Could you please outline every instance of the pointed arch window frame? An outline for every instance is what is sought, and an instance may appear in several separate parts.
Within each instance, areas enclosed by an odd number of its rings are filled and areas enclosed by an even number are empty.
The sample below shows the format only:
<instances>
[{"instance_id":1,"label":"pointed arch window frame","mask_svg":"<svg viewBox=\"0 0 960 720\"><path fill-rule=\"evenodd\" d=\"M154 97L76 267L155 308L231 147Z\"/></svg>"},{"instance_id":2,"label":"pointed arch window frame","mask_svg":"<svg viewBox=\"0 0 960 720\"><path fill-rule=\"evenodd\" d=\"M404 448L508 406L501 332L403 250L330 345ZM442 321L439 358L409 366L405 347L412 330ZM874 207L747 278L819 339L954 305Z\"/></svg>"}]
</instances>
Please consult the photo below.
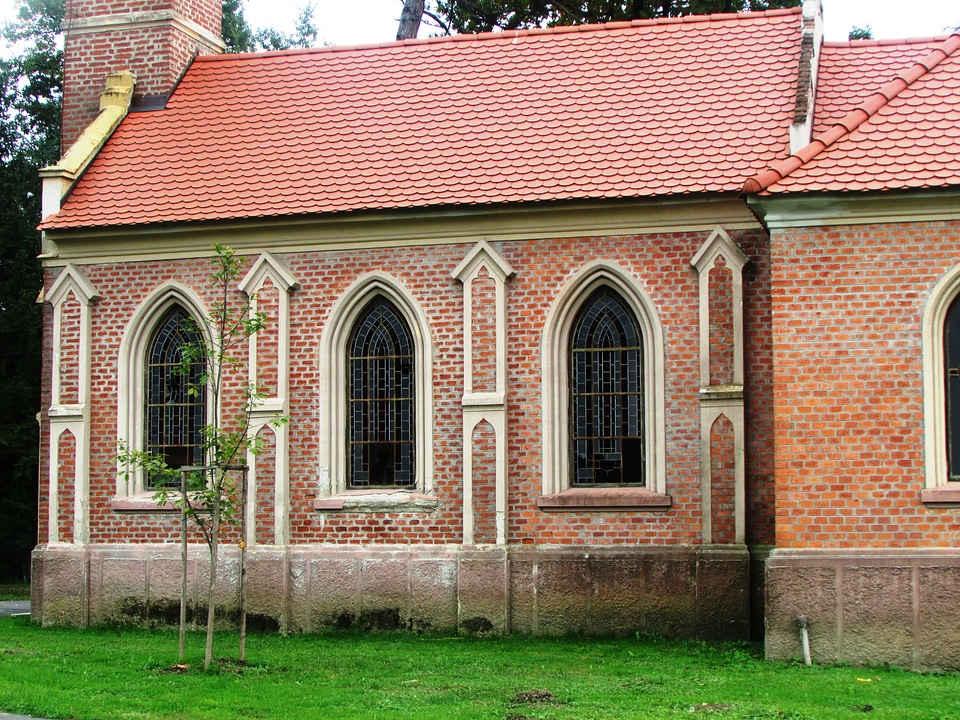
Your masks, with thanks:
<instances>
[{"instance_id":1,"label":"pointed arch window frame","mask_svg":"<svg viewBox=\"0 0 960 720\"><path fill-rule=\"evenodd\" d=\"M434 439L433 431L434 403L433 377L434 351L427 316L420 304L401 282L387 272L377 271L359 277L333 305L324 323L319 345L318 458L318 497L313 506L318 511L354 510L362 512L389 509L414 512L435 510L438 501L433 497ZM412 336L414 355L414 456L417 460L412 485L408 487L380 488L355 490L349 487L346 421L348 409L347 376L348 344L359 316L376 296L381 296L392 304L406 323ZM377 494L377 499L364 500L362 495Z\"/></svg>"},{"instance_id":2,"label":"pointed arch window frame","mask_svg":"<svg viewBox=\"0 0 960 720\"><path fill-rule=\"evenodd\" d=\"M208 316L206 307L199 295L182 283L171 281L156 288L137 308L124 329L117 358L117 441L132 451L146 450L146 369L148 349L159 324L174 306L180 306L187 315L196 318ZM115 510L122 512L143 512L176 511L174 507L158 508L152 499L154 491L140 469L127 467L118 459ZM212 416L211 393L205 393L205 420L209 423ZM204 347L211 347L212 340L201 325L197 330ZM124 498L132 498L133 502L125 502Z\"/></svg>"},{"instance_id":3,"label":"pointed arch window frame","mask_svg":"<svg viewBox=\"0 0 960 720\"><path fill-rule=\"evenodd\" d=\"M932 289L924 310L922 325L922 333L924 412L924 465L925 485L921 493L921 502L932 505L941 504L960 505L960 481L950 481L947 434L950 427L947 416L945 331L949 313L955 302L960 300L960 264L945 273ZM960 407L955 421L960 422ZM960 305L954 310L960 312Z\"/></svg>"},{"instance_id":4,"label":"pointed arch window frame","mask_svg":"<svg viewBox=\"0 0 960 720\"><path fill-rule=\"evenodd\" d=\"M569 375L568 349L573 325L581 307L599 287L609 286L633 314L641 333L644 362L642 385L645 399L643 411L646 432L644 438L645 487L612 488L620 493L607 499L599 498L584 502L574 501L570 507L588 508L595 502L598 509L607 504L665 509L671 504L666 485L666 462L663 329L653 301L646 291L628 271L610 261L595 261L586 265L571 278L555 300L546 318L541 343L542 387L542 493L544 497L538 504L543 509L565 509L569 503L562 496L577 490L571 482L568 379ZM627 497L623 491L634 494L635 498Z\"/></svg>"}]
</instances>

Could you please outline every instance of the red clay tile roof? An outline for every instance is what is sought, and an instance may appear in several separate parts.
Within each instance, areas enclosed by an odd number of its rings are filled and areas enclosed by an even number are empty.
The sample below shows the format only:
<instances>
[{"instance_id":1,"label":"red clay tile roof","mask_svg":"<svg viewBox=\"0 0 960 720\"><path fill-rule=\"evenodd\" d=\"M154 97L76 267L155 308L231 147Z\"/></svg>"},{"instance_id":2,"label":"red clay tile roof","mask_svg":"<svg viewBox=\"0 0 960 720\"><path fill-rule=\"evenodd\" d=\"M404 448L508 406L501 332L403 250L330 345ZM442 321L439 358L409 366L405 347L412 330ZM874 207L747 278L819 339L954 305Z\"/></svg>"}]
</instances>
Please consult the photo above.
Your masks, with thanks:
<instances>
[{"instance_id":1,"label":"red clay tile roof","mask_svg":"<svg viewBox=\"0 0 960 720\"><path fill-rule=\"evenodd\" d=\"M361 47L196 58L164 110L129 114L45 229L304 215L356 211L739 191L743 181L786 153L797 80L801 17L797 9L434 39Z\"/></svg>"},{"instance_id":2,"label":"red clay tile roof","mask_svg":"<svg viewBox=\"0 0 960 720\"><path fill-rule=\"evenodd\" d=\"M904 68L923 59L934 49L943 43L945 36L937 38L923 38L904 40L864 40L845 42L824 42L820 54L813 136L820 135L844 117L856 103L872 95L881 84L896 77Z\"/></svg>"},{"instance_id":3,"label":"red clay tile roof","mask_svg":"<svg viewBox=\"0 0 960 720\"><path fill-rule=\"evenodd\" d=\"M853 109L828 126L808 145L787 159L775 163L766 171L746 181L744 192L784 193L789 192L892 190L960 186L960 34L955 34L942 41L915 62L907 62L893 78L879 76L873 93L852 105Z\"/></svg>"}]
</instances>

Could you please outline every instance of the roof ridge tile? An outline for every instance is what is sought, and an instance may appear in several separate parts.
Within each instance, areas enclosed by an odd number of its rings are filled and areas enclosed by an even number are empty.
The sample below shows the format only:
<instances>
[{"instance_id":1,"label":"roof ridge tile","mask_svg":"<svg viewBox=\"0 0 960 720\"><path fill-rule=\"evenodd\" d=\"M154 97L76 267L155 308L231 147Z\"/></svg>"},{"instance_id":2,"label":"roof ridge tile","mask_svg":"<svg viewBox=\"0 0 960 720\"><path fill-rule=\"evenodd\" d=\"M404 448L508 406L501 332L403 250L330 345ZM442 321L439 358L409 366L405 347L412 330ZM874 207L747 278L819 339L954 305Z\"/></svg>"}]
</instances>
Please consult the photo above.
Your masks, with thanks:
<instances>
[{"instance_id":1,"label":"roof ridge tile","mask_svg":"<svg viewBox=\"0 0 960 720\"><path fill-rule=\"evenodd\" d=\"M732 13L718 13L617 21L512 30L493 31L474 34L460 34L337 46L330 46L256 52L196 56L194 62L213 63L225 60L246 60L311 54L332 53L383 48L408 47L412 45L447 43L472 42L531 36L584 33L683 23L706 23L721 20L747 20L801 14L803 7L796 7Z\"/></svg>"},{"instance_id":2,"label":"roof ridge tile","mask_svg":"<svg viewBox=\"0 0 960 720\"><path fill-rule=\"evenodd\" d=\"M913 37L893 39L880 39L846 40L841 41L835 40L825 40L822 47L829 48L854 48L927 44L931 42L943 42L953 35L950 33L945 33L940 35L921 37Z\"/></svg>"}]
</instances>

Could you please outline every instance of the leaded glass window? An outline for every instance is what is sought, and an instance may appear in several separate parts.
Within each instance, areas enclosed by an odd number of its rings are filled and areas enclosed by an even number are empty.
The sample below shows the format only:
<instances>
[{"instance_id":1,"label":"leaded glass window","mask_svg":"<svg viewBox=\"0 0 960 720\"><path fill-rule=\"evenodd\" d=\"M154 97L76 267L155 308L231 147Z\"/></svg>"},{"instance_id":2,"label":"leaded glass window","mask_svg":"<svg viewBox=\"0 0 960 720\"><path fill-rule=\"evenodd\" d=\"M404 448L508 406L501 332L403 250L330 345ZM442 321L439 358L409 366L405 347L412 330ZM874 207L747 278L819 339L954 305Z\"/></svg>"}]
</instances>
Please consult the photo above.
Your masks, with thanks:
<instances>
[{"instance_id":1,"label":"leaded glass window","mask_svg":"<svg viewBox=\"0 0 960 720\"><path fill-rule=\"evenodd\" d=\"M572 486L603 485L644 485L644 417L642 340L638 324L632 313L613 290L600 287L585 303L575 319L570 340L570 422Z\"/></svg>"},{"instance_id":2,"label":"leaded glass window","mask_svg":"<svg viewBox=\"0 0 960 720\"><path fill-rule=\"evenodd\" d=\"M377 298L368 305L358 319L349 344L348 372L349 396L349 474L351 487L390 486L414 486L414 350L410 330L393 305L383 298Z\"/></svg>"},{"instance_id":3,"label":"leaded glass window","mask_svg":"<svg viewBox=\"0 0 960 720\"><path fill-rule=\"evenodd\" d=\"M947 440L948 481L955 482L960 481L960 295L952 301L947 313L944 324L943 344L945 389L945 409Z\"/></svg>"},{"instance_id":4,"label":"leaded glass window","mask_svg":"<svg viewBox=\"0 0 960 720\"><path fill-rule=\"evenodd\" d=\"M204 465L202 429L205 423L206 402L202 379L204 365L202 361L184 365L184 349L189 346L201 347L200 339L187 314L177 305L164 316L149 344L146 371L146 450L163 457L169 467L176 468L186 465Z\"/></svg>"}]
</instances>

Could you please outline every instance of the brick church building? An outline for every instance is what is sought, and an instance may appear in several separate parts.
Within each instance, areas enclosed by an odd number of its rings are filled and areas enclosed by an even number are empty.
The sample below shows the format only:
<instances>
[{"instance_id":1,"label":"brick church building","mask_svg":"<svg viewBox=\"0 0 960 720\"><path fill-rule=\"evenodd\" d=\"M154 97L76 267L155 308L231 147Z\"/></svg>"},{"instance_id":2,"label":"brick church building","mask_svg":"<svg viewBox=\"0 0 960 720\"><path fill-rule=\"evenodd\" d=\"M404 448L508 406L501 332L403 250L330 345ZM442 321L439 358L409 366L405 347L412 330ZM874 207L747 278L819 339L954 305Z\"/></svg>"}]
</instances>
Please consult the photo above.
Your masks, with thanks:
<instances>
[{"instance_id":1,"label":"brick church building","mask_svg":"<svg viewBox=\"0 0 960 720\"><path fill-rule=\"evenodd\" d=\"M960 165L960 35L900 41L823 42L818 1L801 8L243 55L221 54L219 0L68 0L65 24L64 157L43 175L44 339L39 543L33 557L33 618L41 624L158 623L179 595L179 514L154 502L151 480L118 464L117 445L160 453L173 464L203 462L198 428L209 420L209 397L184 395L167 362L184 340L182 319L209 314L214 243L231 246L243 263L232 299L252 298L268 325L252 338L228 386L257 382L267 393L251 420L264 452L249 457L246 537L233 530L219 580L223 609L238 603L237 543L248 547L250 611L279 629L308 632L343 624L500 633L657 634L711 638L764 637L770 659L799 656L798 614L808 617L815 661L888 662L913 668L960 668ZM193 535L189 571L192 603L204 603L205 546ZM267 419L279 411L290 421L275 428Z\"/></svg>"}]
</instances>

